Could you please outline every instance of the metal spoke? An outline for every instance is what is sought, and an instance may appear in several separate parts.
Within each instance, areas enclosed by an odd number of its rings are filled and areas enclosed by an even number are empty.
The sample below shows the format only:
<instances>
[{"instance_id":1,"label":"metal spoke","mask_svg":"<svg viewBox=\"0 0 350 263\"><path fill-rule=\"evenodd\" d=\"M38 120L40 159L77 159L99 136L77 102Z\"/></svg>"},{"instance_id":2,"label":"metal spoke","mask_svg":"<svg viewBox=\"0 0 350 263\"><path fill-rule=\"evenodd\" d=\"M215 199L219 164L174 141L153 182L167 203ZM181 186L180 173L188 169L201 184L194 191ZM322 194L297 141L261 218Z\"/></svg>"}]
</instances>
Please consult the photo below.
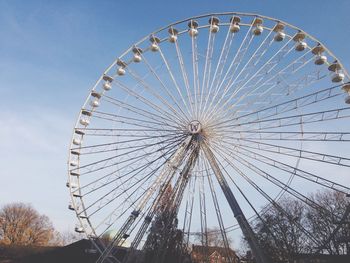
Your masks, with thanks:
<instances>
[{"instance_id":1,"label":"metal spoke","mask_svg":"<svg viewBox=\"0 0 350 263\"><path fill-rule=\"evenodd\" d=\"M343 166L350 167L350 158L340 156L325 154L323 153L304 150L290 147L286 147L269 143L257 142L253 140L241 139L239 144L241 148L246 148L280 154L280 155L291 156L298 158L302 158L310 160L322 162L337 165Z\"/></svg>"},{"instance_id":2,"label":"metal spoke","mask_svg":"<svg viewBox=\"0 0 350 263\"><path fill-rule=\"evenodd\" d=\"M264 140L270 140L293 141L305 141L338 142L345 142L350 141L350 132L306 132L302 131L298 132L298 131L293 132L273 131L263 131L245 130L241 130L234 133L238 137L232 136L228 136L228 138L237 139L237 140L241 139Z\"/></svg>"},{"instance_id":3,"label":"metal spoke","mask_svg":"<svg viewBox=\"0 0 350 263\"><path fill-rule=\"evenodd\" d=\"M244 173L239 169L230 161L226 158L224 156L225 161L230 164L231 167L241 176L251 185L265 198L269 201L269 203L275 207L280 211L287 217L290 222L296 224L298 228L302 231L309 237L310 237L313 242L317 245L319 245L319 242L314 238L312 234L308 231L301 225L293 220L292 216L279 205L264 191L256 184ZM221 157L224 153L222 152ZM225 171L224 167L223 170Z\"/></svg>"},{"instance_id":4,"label":"metal spoke","mask_svg":"<svg viewBox=\"0 0 350 263\"><path fill-rule=\"evenodd\" d=\"M341 95L342 93L340 92L339 85L337 85L330 88L328 88L318 91L312 93L304 96L289 100L288 101L271 106L253 111L253 112L241 115L238 117L232 118L232 121L236 121L243 118L246 119L250 119L253 121L255 121L268 118L269 117L278 115L287 112L302 108L310 105L316 103Z\"/></svg>"},{"instance_id":5,"label":"metal spoke","mask_svg":"<svg viewBox=\"0 0 350 263\"><path fill-rule=\"evenodd\" d=\"M276 118L259 120L257 121L251 121L229 125L223 125L219 128L234 128L249 125L253 126L257 124L257 128L253 127L252 130L261 130L274 128L278 128L303 124L311 123L320 122L350 117L350 108L339 108L341 109L327 110L310 113L300 114L291 116Z\"/></svg>"},{"instance_id":6,"label":"metal spoke","mask_svg":"<svg viewBox=\"0 0 350 263\"><path fill-rule=\"evenodd\" d=\"M233 146L237 146L236 153L240 156L240 160L244 160L244 156L258 161L269 165L281 170L295 175L301 178L323 186L340 192L347 193L350 191L350 188L327 179L308 172L279 161L253 151L242 148L241 149L241 145L236 144Z\"/></svg>"}]
</instances>

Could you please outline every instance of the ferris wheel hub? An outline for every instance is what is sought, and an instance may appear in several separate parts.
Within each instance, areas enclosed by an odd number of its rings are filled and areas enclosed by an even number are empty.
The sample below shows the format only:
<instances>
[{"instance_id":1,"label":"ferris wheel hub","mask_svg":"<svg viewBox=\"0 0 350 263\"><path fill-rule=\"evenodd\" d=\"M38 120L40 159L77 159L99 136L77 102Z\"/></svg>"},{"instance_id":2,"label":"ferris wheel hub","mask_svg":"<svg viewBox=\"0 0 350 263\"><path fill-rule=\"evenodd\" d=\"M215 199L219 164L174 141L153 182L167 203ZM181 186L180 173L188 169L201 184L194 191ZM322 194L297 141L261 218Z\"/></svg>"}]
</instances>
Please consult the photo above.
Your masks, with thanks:
<instances>
[{"instance_id":1,"label":"ferris wheel hub","mask_svg":"<svg viewBox=\"0 0 350 263\"><path fill-rule=\"evenodd\" d=\"M196 120L194 120L190 122L188 126L188 129L191 134L197 134L201 132L202 130L202 126L200 122Z\"/></svg>"}]
</instances>

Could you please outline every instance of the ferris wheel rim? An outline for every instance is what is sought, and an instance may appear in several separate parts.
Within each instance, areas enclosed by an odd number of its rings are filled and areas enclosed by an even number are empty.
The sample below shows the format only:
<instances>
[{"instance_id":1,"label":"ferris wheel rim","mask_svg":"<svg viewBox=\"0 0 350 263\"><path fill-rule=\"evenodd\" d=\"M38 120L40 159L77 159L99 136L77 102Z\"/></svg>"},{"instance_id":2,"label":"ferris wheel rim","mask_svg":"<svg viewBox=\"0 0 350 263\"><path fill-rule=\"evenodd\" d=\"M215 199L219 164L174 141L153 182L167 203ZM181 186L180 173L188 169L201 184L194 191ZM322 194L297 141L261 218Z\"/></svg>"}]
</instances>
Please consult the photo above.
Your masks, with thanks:
<instances>
[{"instance_id":1,"label":"ferris wheel rim","mask_svg":"<svg viewBox=\"0 0 350 263\"><path fill-rule=\"evenodd\" d=\"M294 26L281 20L279 20L265 16L254 14L246 13L228 12L225 13L218 13L208 14L197 16L182 20L176 22L168 25L157 30L148 35L137 42L128 49L107 68L98 80L91 90L90 94L92 93L107 74L119 61L120 64L120 59L124 57L125 55L130 53L130 51L141 43L148 39L150 35L155 35L159 32L166 29L171 28L171 27L191 20L196 19L207 17L220 16L236 15L245 16L250 16L256 18L261 18L266 19L277 22L280 22L287 26L300 31L305 32ZM318 43L324 47L327 53L333 57L339 63L342 68L345 75L349 79L348 73L341 63L333 54L330 50L319 41L311 35L305 33L307 37ZM94 229L88 217L87 216L85 208L83 206L83 211L85 211L85 216L87 217L87 221L91 228ZM72 204L75 206L75 198L72 191L70 191ZM71 183L71 176L72 176L69 165L68 163L68 179ZM80 110L75 127L78 127L79 119L81 115L81 111ZM77 213L79 221L83 226L83 222L79 214ZM84 104L84 105L88 103L90 96L89 94ZM74 128L72 138L72 142L76 131L76 128ZM77 181L78 183L78 188L81 189L79 177ZM81 200L82 205L84 206L84 203L82 197L79 197ZM71 154L71 149L69 152L69 161ZM311 51L311 46L307 48ZM204 26L209 28L209 25Z\"/></svg>"},{"instance_id":2,"label":"ferris wheel rim","mask_svg":"<svg viewBox=\"0 0 350 263\"><path fill-rule=\"evenodd\" d=\"M195 16L180 20L169 24L156 30L145 36L136 42L127 49L116 59L112 63L109 67L107 67L101 76L93 87L92 90L96 87L98 83L103 77L112 67L116 65L118 61L132 50L136 46L148 39L150 35L151 36L155 35L161 31L172 27L181 23L200 18L207 17L226 15L251 16L250 17L267 19L273 21L277 23L279 22L289 27L304 33L312 40L319 43L323 47L324 47L326 52L332 56L341 66L345 73L348 78L350 78L347 69L343 65L341 61L335 55L332 51L328 49L326 45L322 42L312 35L296 26L293 25L283 20L278 19L263 15L255 13L233 12L217 12L215 13L209 13ZM206 25L207 28L211 25ZM311 49L310 47L307 48Z\"/></svg>"},{"instance_id":3,"label":"ferris wheel rim","mask_svg":"<svg viewBox=\"0 0 350 263\"><path fill-rule=\"evenodd\" d=\"M212 16L229 15L235 15L257 17L271 20L276 22L280 22L294 29L302 31L301 29L284 21L266 16L261 15L253 13L230 12L229 12L226 12L222 13L213 13L196 16L185 19L172 23L153 32L150 35L153 35L163 30L184 22L194 19L198 19L199 18ZM104 75L119 61L119 57L109 66L101 76L94 86L91 91L94 91L98 83L102 80ZM128 53L129 53L132 48L147 39L149 35L146 36L137 42L124 52L120 57L122 57ZM307 34L308 37L312 39L321 44L322 44L320 41L309 34ZM328 53L334 57L335 58L336 58L333 54L327 47L323 45ZM347 75L347 72L346 70L343 66L343 69ZM342 63L338 60L339 64L341 64ZM88 97L86 101L87 102L89 97Z\"/></svg>"}]
</instances>

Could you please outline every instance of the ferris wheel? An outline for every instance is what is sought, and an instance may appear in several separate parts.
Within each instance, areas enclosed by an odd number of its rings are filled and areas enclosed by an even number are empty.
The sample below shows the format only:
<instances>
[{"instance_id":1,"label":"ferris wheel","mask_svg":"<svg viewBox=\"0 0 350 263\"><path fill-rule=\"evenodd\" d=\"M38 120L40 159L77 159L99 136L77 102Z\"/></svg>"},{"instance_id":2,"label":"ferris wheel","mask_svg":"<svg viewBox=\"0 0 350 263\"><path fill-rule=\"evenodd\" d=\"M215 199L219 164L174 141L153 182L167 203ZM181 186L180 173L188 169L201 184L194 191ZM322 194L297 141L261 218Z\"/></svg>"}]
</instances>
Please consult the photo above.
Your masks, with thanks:
<instances>
[{"instance_id":1,"label":"ferris wheel","mask_svg":"<svg viewBox=\"0 0 350 263\"><path fill-rule=\"evenodd\" d=\"M262 214L275 206L287 217L289 212L278 206L278 201L283 195L296 198L312 208L319 205L308 194L325 189L349 195L350 172L349 143L350 91L349 76L342 64L320 41L296 27L280 20L258 15L231 12L203 15L176 22L151 33L130 47L109 66L91 90L81 110L73 132L68 161L68 182L71 198L69 209L74 210L79 220L76 231L87 235L93 242L100 255L97 262L129 262L132 251L141 251L147 247L152 226L161 213L171 214L171 225L180 231L184 245L194 244L193 233L205 235L208 229L217 229L222 236L224 246L228 247L229 235L243 234L258 262L266 262L251 225L254 220L263 220ZM314 246L319 248L323 243L314 239ZM118 256L121 247L125 248L124 257ZM203 237L200 244L207 244Z\"/></svg>"}]
</instances>

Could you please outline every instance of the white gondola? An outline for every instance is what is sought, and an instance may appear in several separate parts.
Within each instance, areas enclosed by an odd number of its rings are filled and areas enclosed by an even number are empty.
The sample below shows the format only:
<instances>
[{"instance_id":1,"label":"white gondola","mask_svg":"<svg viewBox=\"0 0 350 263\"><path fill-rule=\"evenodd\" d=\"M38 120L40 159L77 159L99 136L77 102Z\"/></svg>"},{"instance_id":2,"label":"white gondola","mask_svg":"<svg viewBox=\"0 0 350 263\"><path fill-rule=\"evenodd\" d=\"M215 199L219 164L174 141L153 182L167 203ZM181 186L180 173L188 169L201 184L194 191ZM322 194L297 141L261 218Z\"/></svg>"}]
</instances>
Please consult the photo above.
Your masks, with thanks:
<instances>
[{"instance_id":1,"label":"white gondola","mask_svg":"<svg viewBox=\"0 0 350 263\"><path fill-rule=\"evenodd\" d=\"M151 49L154 53L155 52L159 50L159 45L155 43L152 43L151 45Z\"/></svg>"},{"instance_id":2,"label":"white gondola","mask_svg":"<svg viewBox=\"0 0 350 263\"><path fill-rule=\"evenodd\" d=\"M231 18L230 21L231 25L230 23L230 28L229 28L231 33L235 33L239 32L240 28L239 23L241 21L240 17L236 16L235 16Z\"/></svg>"},{"instance_id":3,"label":"white gondola","mask_svg":"<svg viewBox=\"0 0 350 263\"><path fill-rule=\"evenodd\" d=\"M345 77L345 74L341 72L337 72L333 73L331 78L332 80L332 82L337 83L343 81Z\"/></svg>"},{"instance_id":4,"label":"white gondola","mask_svg":"<svg viewBox=\"0 0 350 263\"><path fill-rule=\"evenodd\" d=\"M71 204L69 204L68 207L69 210L75 211L75 209L73 205Z\"/></svg>"},{"instance_id":5,"label":"white gondola","mask_svg":"<svg viewBox=\"0 0 350 263\"><path fill-rule=\"evenodd\" d=\"M332 72L336 72L340 70L341 70L341 65L336 61L335 61L329 65L328 70Z\"/></svg>"},{"instance_id":6,"label":"white gondola","mask_svg":"<svg viewBox=\"0 0 350 263\"><path fill-rule=\"evenodd\" d=\"M106 82L103 84L103 88L106 92L107 91L111 90L112 87L110 82Z\"/></svg>"},{"instance_id":7,"label":"white gondola","mask_svg":"<svg viewBox=\"0 0 350 263\"><path fill-rule=\"evenodd\" d=\"M193 28L189 29L189 35L192 37L194 37L198 35L198 30L196 28Z\"/></svg>"},{"instance_id":8,"label":"white gondola","mask_svg":"<svg viewBox=\"0 0 350 263\"><path fill-rule=\"evenodd\" d=\"M97 92L93 91L91 92L91 96L97 99L100 99L101 98L101 94Z\"/></svg>"},{"instance_id":9,"label":"white gondola","mask_svg":"<svg viewBox=\"0 0 350 263\"><path fill-rule=\"evenodd\" d=\"M73 188L74 189L78 187L78 185L74 183L67 182L66 185L68 188Z\"/></svg>"},{"instance_id":10,"label":"white gondola","mask_svg":"<svg viewBox=\"0 0 350 263\"><path fill-rule=\"evenodd\" d=\"M293 39L296 43L295 46L295 50L299 52L304 51L308 46L305 40L304 40L306 36L303 32L300 32L296 34Z\"/></svg>"},{"instance_id":11,"label":"white gondola","mask_svg":"<svg viewBox=\"0 0 350 263\"><path fill-rule=\"evenodd\" d=\"M69 162L70 166L74 167L78 166L78 162L76 160L72 160Z\"/></svg>"},{"instance_id":12,"label":"white gondola","mask_svg":"<svg viewBox=\"0 0 350 263\"><path fill-rule=\"evenodd\" d=\"M298 41L295 46L295 50L298 51L304 51L307 47L307 43L304 41Z\"/></svg>"},{"instance_id":13,"label":"white gondola","mask_svg":"<svg viewBox=\"0 0 350 263\"><path fill-rule=\"evenodd\" d=\"M210 26L210 31L213 33L217 33L219 30L219 26L215 24Z\"/></svg>"},{"instance_id":14,"label":"white gondola","mask_svg":"<svg viewBox=\"0 0 350 263\"><path fill-rule=\"evenodd\" d=\"M323 55L317 55L316 54L314 63L317 65L322 65L327 62L327 56Z\"/></svg>"},{"instance_id":15,"label":"white gondola","mask_svg":"<svg viewBox=\"0 0 350 263\"><path fill-rule=\"evenodd\" d=\"M151 51L155 52L159 50L159 46L160 40L158 37L152 36L150 38L151 44L152 42L151 47Z\"/></svg>"},{"instance_id":16,"label":"white gondola","mask_svg":"<svg viewBox=\"0 0 350 263\"><path fill-rule=\"evenodd\" d=\"M217 17L213 17L209 19L210 29L211 33L217 33L219 30L219 19Z\"/></svg>"},{"instance_id":17,"label":"white gondola","mask_svg":"<svg viewBox=\"0 0 350 263\"><path fill-rule=\"evenodd\" d=\"M81 140L77 138L74 138L73 140L73 144L76 145L81 145Z\"/></svg>"},{"instance_id":18,"label":"white gondola","mask_svg":"<svg viewBox=\"0 0 350 263\"><path fill-rule=\"evenodd\" d=\"M140 62L141 62L142 58L140 54L134 54L133 61L137 63Z\"/></svg>"},{"instance_id":19,"label":"white gondola","mask_svg":"<svg viewBox=\"0 0 350 263\"><path fill-rule=\"evenodd\" d=\"M138 63L142 61L142 55L141 57L142 51L140 48L136 47L135 46L132 50L133 54L134 53L133 57L133 61L136 63Z\"/></svg>"},{"instance_id":20,"label":"white gondola","mask_svg":"<svg viewBox=\"0 0 350 263\"><path fill-rule=\"evenodd\" d=\"M189 30L188 32L191 37L194 37L198 35L198 22L194 20L191 20L188 24Z\"/></svg>"},{"instance_id":21,"label":"white gondola","mask_svg":"<svg viewBox=\"0 0 350 263\"><path fill-rule=\"evenodd\" d=\"M345 103L348 104L350 104L350 95L347 95L345 99Z\"/></svg>"},{"instance_id":22,"label":"white gondola","mask_svg":"<svg viewBox=\"0 0 350 263\"><path fill-rule=\"evenodd\" d=\"M92 112L84 109L81 111L81 114L89 117L92 116Z\"/></svg>"},{"instance_id":23,"label":"white gondola","mask_svg":"<svg viewBox=\"0 0 350 263\"><path fill-rule=\"evenodd\" d=\"M176 42L177 38L177 36L175 35L171 35L169 38L169 42L174 43Z\"/></svg>"},{"instance_id":24,"label":"white gondola","mask_svg":"<svg viewBox=\"0 0 350 263\"><path fill-rule=\"evenodd\" d=\"M274 28L274 32L276 32L275 37L274 35L274 39L276 42L280 42L284 40L286 35L283 31L284 29L284 25L282 23L278 23Z\"/></svg>"},{"instance_id":25,"label":"white gondola","mask_svg":"<svg viewBox=\"0 0 350 263\"><path fill-rule=\"evenodd\" d=\"M82 195L76 192L72 194L74 195L72 196L80 198L82 197Z\"/></svg>"},{"instance_id":26,"label":"white gondola","mask_svg":"<svg viewBox=\"0 0 350 263\"><path fill-rule=\"evenodd\" d=\"M231 33L235 33L239 32L240 28L239 24L235 23L236 24L232 24L230 27L230 31Z\"/></svg>"},{"instance_id":27,"label":"white gondola","mask_svg":"<svg viewBox=\"0 0 350 263\"><path fill-rule=\"evenodd\" d=\"M263 31L263 27L261 25L257 25L254 29L253 32L255 36L257 36L261 35Z\"/></svg>"},{"instance_id":28,"label":"white gondola","mask_svg":"<svg viewBox=\"0 0 350 263\"><path fill-rule=\"evenodd\" d=\"M126 72L124 68L123 67L119 67L117 70L117 74L120 76L126 75L125 74Z\"/></svg>"},{"instance_id":29,"label":"white gondola","mask_svg":"<svg viewBox=\"0 0 350 263\"><path fill-rule=\"evenodd\" d=\"M83 118L81 118L79 122L80 122L80 124L84 126L88 126L90 123L89 119Z\"/></svg>"},{"instance_id":30,"label":"white gondola","mask_svg":"<svg viewBox=\"0 0 350 263\"><path fill-rule=\"evenodd\" d=\"M90 105L93 107L98 107L99 105L100 104L98 99L95 99L90 101Z\"/></svg>"},{"instance_id":31,"label":"white gondola","mask_svg":"<svg viewBox=\"0 0 350 263\"><path fill-rule=\"evenodd\" d=\"M264 30L262 25L263 21L261 18L256 18L253 23L254 28L253 29L253 34L256 36L258 36L262 34L263 30Z\"/></svg>"},{"instance_id":32,"label":"white gondola","mask_svg":"<svg viewBox=\"0 0 350 263\"><path fill-rule=\"evenodd\" d=\"M283 41L286 35L284 32L280 31L281 32L277 32L274 37L274 39L276 42L280 42Z\"/></svg>"},{"instance_id":33,"label":"white gondola","mask_svg":"<svg viewBox=\"0 0 350 263\"><path fill-rule=\"evenodd\" d=\"M112 88L112 84L113 78L107 75L103 75L103 79L105 82L103 84L103 89L106 91L110 90Z\"/></svg>"},{"instance_id":34,"label":"white gondola","mask_svg":"<svg viewBox=\"0 0 350 263\"><path fill-rule=\"evenodd\" d=\"M80 152L75 150L71 150L71 154L74 155L80 155Z\"/></svg>"},{"instance_id":35,"label":"white gondola","mask_svg":"<svg viewBox=\"0 0 350 263\"><path fill-rule=\"evenodd\" d=\"M105 82L103 84L103 88L105 91L109 91L112 87L111 84L113 80L113 78L107 75L105 75L104 74L103 79Z\"/></svg>"},{"instance_id":36,"label":"white gondola","mask_svg":"<svg viewBox=\"0 0 350 263\"><path fill-rule=\"evenodd\" d=\"M312 53L315 55L315 59L314 61L315 65L322 65L327 62L327 56L326 56L323 54L322 53L326 50L320 45L317 46L312 49Z\"/></svg>"},{"instance_id":37,"label":"white gondola","mask_svg":"<svg viewBox=\"0 0 350 263\"><path fill-rule=\"evenodd\" d=\"M331 74L331 78L332 82L337 83L343 81L345 77L345 75L342 71L342 67L341 66L338 62L339 61L334 61L328 68L329 71L333 72L332 76Z\"/></svg>"},{"instance_id":38,"label":"white gondola","mask_svg":"<svg viewBox=\"0 0 350 263\"><path fill-rule=\"evenodd\" d=\"M347 94L347 96L345 98L345 102L346 104L350 104L350 83L345 83L347 84L344 84L342 88Z\"/></svg>"},{"instance_id":39,"label":"white gondola","mask_svg":"<svg viewBox=\"0 0 350 263\"><path fill-rule=\"evenodd\" d=\"M75 232L80 233L84 233L84 229L82 227L76 226L75 228Z\"/></svg>"},{"instance_id":40,"label":"white gondola","mask_svg":"<svg viewBox=\"0 0 350 263\"><path fill-rule=\"evenodd\" d=\"M113 79L112 77L107 75L103 75L103 80L107 82L111 82L110 83L114 80Z\"/></svg>"},{"instance_id":41,"label":"white gondola","mask_svg":"<svg viewBox=\"0 0 350 263\"><path fill-rule=\"evenodd\" d=\"M178 32L179 31L171 27L168 31L170 35L169 38L169 42L171 43L175 43L177 39Z\"/></svg>"},{"instance_id":42,"label":"white gondola","mask_svg":"<svg viewBox=\"0 0 350 263\"><path fill-rule=\"evenodd\" d=\"M79 173L71 171L70 174L70 175L75 176L79 176Z\"/></svg>"},{"instance_id":43,"label":"white gondola","mask_svg":"<svg viewBox=\"0 0 350 263\"><path fill-rule=\"evenodd\" d=\"M76 134L81 135L82 135L82 136L86 134L82 131L77 129L75 131Z\"/></svg>"},{"instance_id":44,"label":"white gondola","mask_svg":"<svg viewBox=\"0 0 350 263\"><path fill-rule=\"evenodd\" d=\"M118 76L122 76L125 75L126 71L125 69L127 65L126 64L126 63L119 59L118 58L117 65L119 66L117 70L117 72Z\"/></svg>"}]
</instances>

